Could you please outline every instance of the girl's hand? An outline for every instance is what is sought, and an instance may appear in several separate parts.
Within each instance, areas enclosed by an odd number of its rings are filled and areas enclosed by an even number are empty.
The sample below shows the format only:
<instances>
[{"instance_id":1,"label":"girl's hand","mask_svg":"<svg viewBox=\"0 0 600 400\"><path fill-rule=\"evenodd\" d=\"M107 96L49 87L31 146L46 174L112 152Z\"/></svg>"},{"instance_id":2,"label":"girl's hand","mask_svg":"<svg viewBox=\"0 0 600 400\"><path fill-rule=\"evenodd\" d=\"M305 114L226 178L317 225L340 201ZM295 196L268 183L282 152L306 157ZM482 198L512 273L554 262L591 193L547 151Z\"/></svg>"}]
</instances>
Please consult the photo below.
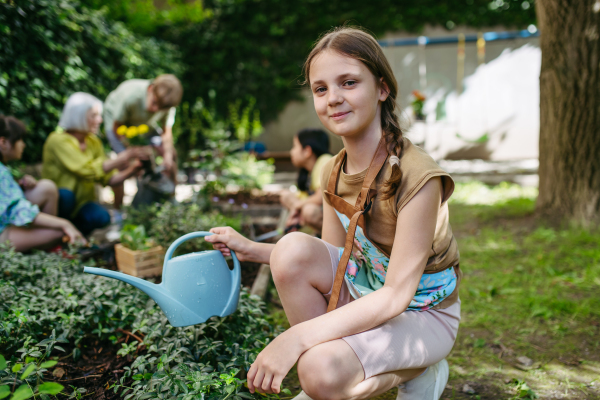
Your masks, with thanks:
<instances>
[{"instance_id":1,"label":"girl's hand","mask_svg":"<svg viewBox=\"0 0 600 400\"><path fill-rule=\"evenodd\" d=\"M249 370L247 377L248 388L252 394L256 391L267 393L279 393L283 379L298 360L303 352L299 340L292 330L290 329L277 337L259 354Z\"/></svg>"},{"instance_id":2,"label":"girl's hand","mask_svg":"<svg viewBox=\"0 0 600 400\"><path fill-rule=\"evenodd\" d=\"M25 190L29 190L34 188L37 184L37 180L31 176L29 175L24 175L18 182L21 187Z\"/></svg>"},{"instance_id":3,"label":"girl's hand","mask_svg":"<svg viewBox=\"0 0 600 400\"><path fill-rule=\"evenodd\" d=\"M232 228L230 227L218 227L210 229L210 230L214 235L204 237L206 241L212 243L215 250L219 250L225 256L231 256L231 250L235 251L239 261L250 261L257 258L253 249L254 242L246 238Z\"/></svg>"},{"instance_id":4,"label":"girl's hand","mask_svg":"<svg viewBox=\"0 0 600 400\"><path fill-rule=\"evenodd\" d=\"M70 245L71 244L77 244L75 243L87 244L86 240L80 231L70 222L66 220L65 219L65 223L62 229L66 236L68 236Z\"/></svg>"}]
</instances>

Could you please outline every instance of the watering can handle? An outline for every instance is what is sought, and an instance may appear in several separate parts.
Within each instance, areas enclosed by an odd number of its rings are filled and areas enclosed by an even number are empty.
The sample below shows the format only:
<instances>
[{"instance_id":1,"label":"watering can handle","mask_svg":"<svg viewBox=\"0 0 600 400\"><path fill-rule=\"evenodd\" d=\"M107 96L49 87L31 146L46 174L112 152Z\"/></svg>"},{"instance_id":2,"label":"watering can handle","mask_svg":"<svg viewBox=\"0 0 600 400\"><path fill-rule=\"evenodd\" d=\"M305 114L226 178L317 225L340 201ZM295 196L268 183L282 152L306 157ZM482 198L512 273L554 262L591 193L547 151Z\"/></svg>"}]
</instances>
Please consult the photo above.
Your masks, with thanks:
<instances>
[{"instance_id":1,"label":"watering can handle","mask_svg":"<svg viewBox=\"0 0 600 400\"><path fill-rule=\"evenodd\" d=\"M176 249L183 243L191 239L199 237L203 237L213 235L213 232L200 231L189 233L179 238L172 243L169 247L166 253L164 260L163 269L163 274L166 269L168 262L172 257ZM241 268L239 261L234 251L230 249L234 263L234 267L231 273L234 278L232 281L234 284L234 288L240 285L240 279L235 279L235 277L239 277L239 272Z\"/></svg>"}]
</instances>

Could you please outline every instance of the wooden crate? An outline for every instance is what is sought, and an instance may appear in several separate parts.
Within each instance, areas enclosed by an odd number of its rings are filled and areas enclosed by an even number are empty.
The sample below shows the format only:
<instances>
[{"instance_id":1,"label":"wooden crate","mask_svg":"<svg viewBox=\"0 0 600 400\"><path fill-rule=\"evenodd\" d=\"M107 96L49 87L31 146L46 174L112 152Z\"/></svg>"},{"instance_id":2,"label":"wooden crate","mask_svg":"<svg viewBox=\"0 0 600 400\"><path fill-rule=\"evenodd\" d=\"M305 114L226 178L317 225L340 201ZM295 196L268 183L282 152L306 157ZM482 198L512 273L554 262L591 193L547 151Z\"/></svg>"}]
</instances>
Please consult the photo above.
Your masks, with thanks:
<instances>
[{"instance_id":1,"label":"wooden crate","mask_svg":"<svg viewBox=\"0 0 600 400\"><path fill-rule=\"evenodd\" d=\"M118 269L122 272L138 277L144 277L162 275L163 262L165 252L161 245L147 250L132 250L120 244L115 244L115 255Z\"/></svg>"}]
</instances>

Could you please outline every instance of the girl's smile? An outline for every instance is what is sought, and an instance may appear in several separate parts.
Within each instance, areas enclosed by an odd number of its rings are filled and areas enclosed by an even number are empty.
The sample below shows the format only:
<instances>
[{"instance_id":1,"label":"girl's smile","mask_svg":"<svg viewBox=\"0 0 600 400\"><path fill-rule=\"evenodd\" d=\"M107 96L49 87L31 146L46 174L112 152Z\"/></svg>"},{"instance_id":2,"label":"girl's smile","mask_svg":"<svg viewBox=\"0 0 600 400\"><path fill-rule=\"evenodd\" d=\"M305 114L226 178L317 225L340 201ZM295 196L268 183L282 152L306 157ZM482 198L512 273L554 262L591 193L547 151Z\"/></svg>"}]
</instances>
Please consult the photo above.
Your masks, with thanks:
<instances>
[{"instance_id":1,"label":"girl's smile","mask_svg":"<svg viewBox=\"0 0 600 400\"><path fill-rule=\"evenodd\" d=\"M310 87L312 92L316 112L323 125L334 134L345 137L361 136L372 132L376 135L380 135L380 116L381 110L380 103L388 97L385 85L379 84L378 80L362 62L334 51L328 50L315 57L310 68Z\"/></svg>"}]
</instances>

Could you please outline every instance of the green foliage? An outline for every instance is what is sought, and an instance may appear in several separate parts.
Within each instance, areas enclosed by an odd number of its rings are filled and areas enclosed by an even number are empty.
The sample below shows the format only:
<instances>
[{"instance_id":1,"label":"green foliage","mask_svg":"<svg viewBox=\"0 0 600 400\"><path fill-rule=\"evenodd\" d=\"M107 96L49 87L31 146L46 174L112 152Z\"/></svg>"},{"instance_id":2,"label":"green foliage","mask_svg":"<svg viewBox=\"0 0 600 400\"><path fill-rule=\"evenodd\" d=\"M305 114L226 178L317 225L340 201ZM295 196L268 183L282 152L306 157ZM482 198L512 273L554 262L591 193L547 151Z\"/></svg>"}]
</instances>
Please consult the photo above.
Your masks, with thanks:
<instances>
[{"instance_id":1,"label":"green foliage","mask_svg":"<svg viewBox=\"0 0 600 400\"><path fill-rule=\"evenodd\" d=\"M299 99L298 83L302 64L313 42L325 31L348 22L365 27L378 35L399 30L418 32L427 24L442 26L466 25L476 27L500 25L523 28L535 22L533 2L524 2L531 6L523 10L522 1L454 0L443 2L429 0L410 3L386 0L374 2L331 0L276 1L241 0L233 2L228 0L210 0L203 2L206 18L198 23L173 23L155 28L154 33L180 46L184 62L189 67L183 77L186 84L186 99L191 100L200 97L206 99L212 90L224 96L217 99L217 113L225 116L229 104L237 99L255 96L263 121L274 119L290 100Z\"/></svg>"},{"instance_id":2,"label":"green foliage","mask_svg":"<svg viewBox=\"0 0 600 400\"><path fill-rule=\"evenodd\" d=\"M146 228L142 225L134 225L128 224L123 226L120 239L122 245L132 250L148 250L156 245L153 239L149 237L146 233Z\"/></svg>"},{"instance_id":3,"label":"green foliage","mask_svg":"<svg viewBox=\"0 0 600 400\"><path fill-rule=\"evenodd\" d=\"M205 323L185 328L173 328L158 307L147 295L133 287L112 279L100 278L82 273L82 265L77 261L63 259L56 254L40 253L24 255L3 246L0 250L0 269L4 274L0 282L0 351L11 359L0 373L0 393L4 393L6 382L26 382L34 388L44 369L53 366L44 362L59 349L58 343L68 341L75 357L81 340L85 337L106 340L119 336L118 327L143 337L143 343L132 343L121 353L133 357L133 362L114 389L126 397L137 399L155 398L186 399L192 394L205 394L204 399L222 399L227 397L238 400L259 397L250 394L244 386L244 378L240 371L247 370L257 355L279 332L265 319L264 305L258 297L249 295L245 288L242 292L237 312L225 318L213 317ZM39 384L38 392L55 390L56 386ZM32 362L38 366L29 375L21 378ZM81 398L81 392L74 387L72 397ZM127 386L131 378L133 383Z\"/></svg>"},{"instance_id":4,"label":"green foliage","mask_svg":"<svg viewBox=\"0 0 600 400\"><path fill-rule=\"evenodd\" d=\"M77 91L88 92L102 99L123 80L134 78L151 78L163 72L182 73L174 46L151 38L135 36L121 23L115 23L108 19L105 11L97 11L82 7L77 0L23 0L0 2L0 104L0 113L14 115L28 123L29 133L25 140L28 148L24 156L26 162L39 161L44 140L56 127L63 106L68 96Z\"/></svg>"},{"instance_id":5,"label":"green foliage","mask_svg":"<svg viewBox=\"0 0 600 400\"><path fill-rule=\"evenodd\" d=\"M160 245L166 248L178 238L188 233L196 231L207 231L216 226L230 226L237 230L241 228L240 218L226 217L215 211L206 211L196 204L181 204L177 205L166 203L160 207L156 206L151 206L140 210L128 209L124 223L134 225L143 225L147 233ZM199 237L199 239L187 241L178 248L177 253L186 253L204 250L213 249L210 244Z\"/></svg>"},{"instance_id":6,"label":"green foliage","mask_svg":"<svg viewBox=\"0 0 600 400\"><path fill-rule=\"evenodd\" d=\"M18 384L19 386L12 393L10 400L26 399L38 395L55 395L61 392L65 387L55 382L43 382L45 372L50 368L54 367L58 362L53 360L45 361L50 355L53 349L65 350L55 344L59 342L67 342L66 340L56 337L54 329L49 338L45 339L38 343L30 337L26 339L22 348L16 352L21 354L19 359L14 359L7 363L3 356L0 354L0 399L8 397L11 393L11 387L15 388Z\"/></svg>"},{"instance_id":7,"label":"green foliage","mask_svg":"<svg viewBox=\"0 0 600 400\"><path fill-rule=\"evenodd\" d=\"M159 9L155 7L155 2L151 0L82 0L82 3L94 9L107 9L112 19L119 20L127 20L129 26L136 32L152 33L156 26L174 23L197 23L202 21L206 14L200 1L173 0L163 3L163 8Z\"/></svg>"},{"instance_id":8,"label":"green foliage","mask_svg":"<svg viewBox=\"0 0 600 400\"><path fill-rule=\"evenodd\" d=\"M514 379L513 382L515 385L515 389L517 393L514 399L529 399L534 400L538 398L538 395L528 386L526 382L516 379Z\"/></svg>"},{"instance_id":9,"label":"green foliage","mask_svg":"<svg viewBox=\"0 0 600 400\"><path fill-rule=\"evenodd\" d=\"M228 117L226 120L220 119L214 108L205 107L201 101L197 101L191 109L187 103L183 105L184 115L181 121L180 130L188 132L189 142L188 160L184 163L184 167L201 168L207 174L207 181L202 192L207 196L228 191L249 191L253 189L260 189L266 184L272 182L274 167L272 160L257 160L255 156L246 152L240 151L246 141L257 137L262 131L258 110L254 109L255 100L251 97L246 106L242 108L242 102L238 101L229 105ZM200 134L203 140L203 146L199 149L193 149Z\"/></svg>"},{"instance_id":10,"label":"green foliage","mask_svg":"<svg viewBox=\"0 0 600 400\"><path fill-rule=\"evenodd\" d=\"M384 0L374 2L338 0L312 0L292 1L270 0L220 0L194 1L172 0L155 7L152 0L83 0L92 7L108 7L111 16L124 22L133 30L165 39L178 46L187 69L183 76L186 100L192 102L197 98L209 99L211 93L223 94L216 102L217 114L225 116L231 103L252 96L256 98L263 122L275 118L290 100L300 99L297 83L300 77L302 64L313 42L325 31L348 22L365 27L377 35L400 30L418 33L427 25L451 28L455 26L487 27L500 25L522 29L535 22L534 1L486 0L452 0L443 2L427 0L412 3Z\"/></svg>"}]
</instances>

